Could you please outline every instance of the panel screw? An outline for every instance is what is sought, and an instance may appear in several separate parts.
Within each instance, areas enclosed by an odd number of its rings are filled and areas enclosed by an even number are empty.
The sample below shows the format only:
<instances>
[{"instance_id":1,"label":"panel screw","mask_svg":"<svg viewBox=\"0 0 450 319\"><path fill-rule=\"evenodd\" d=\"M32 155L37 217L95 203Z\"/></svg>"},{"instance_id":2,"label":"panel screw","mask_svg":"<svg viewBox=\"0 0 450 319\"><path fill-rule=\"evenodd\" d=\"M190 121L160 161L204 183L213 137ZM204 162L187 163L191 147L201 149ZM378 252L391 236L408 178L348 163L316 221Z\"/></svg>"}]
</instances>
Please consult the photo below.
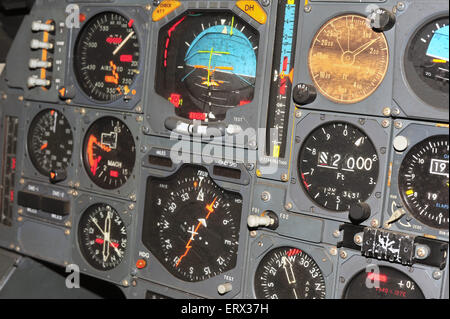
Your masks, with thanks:
<instances>
[{"instance_id":1,"label":"panel screw","mask_svg":"<svg viewBox=\"0 0 450 319\"><path fill-rule=\"evenodd\" d=\"M261 5L266 7L270 5L270 0L260 0Z\"/></svg>"},{"instance_id":2,"label":"panel screw","mask_svg":"<svg viewBox=\"0 0 450 319\"><path fill-rule=\"evenodd\" d=\"M395 128L400 129L403 127L403 123L400 121L395 121L394 124Z\"/></svg>"},{"instance_id":3,"label":"panel screw","mask_svg":"<svg viewBox=\"0 0 450 319\"><path fill-rule=\"evenodd\" d=\"M401 11L405 10L406 6L404 2L398 2L396 8L397 6L397 10Z\"/></svg>"},{"instance_id":4,"label":"panel screw","mask_svg":"<svg viewBox=\"0 0 450 319\"><path fill-rule=\"evenodd\" d=\"M288 203L285 205L285 209L287 210L291 210L293 208L293 204L292 203Z\"/></svg>"},{"instance_id":5,"label":"panel screw","mask_svg":"<svg viewBox=\"0 0 450 319\"><path fill-rule=\"evenodd\" d=\"M354 240L355 244L360 245L361 245L361 244L363 241L363 239L361 235L360 234L356 234L354 237Z\"/></svg>"},{"instance_id":6,"label":"panel screw","mask_svg":"<svg viewBox=\"0 0 450 319\"><path fill-rule=\"evenodd\" d=\"M142 111L142 106L137 106L136 108L136 112L141 113Z\"/></svg>"},{"instance_id":7,"label":"panel screw","mask_svg":"<svg viewBox=\"0 0 450 319\"><path fill-rule=\"evenodd\" d=\"M342 250L339 255L341 255L339 256L343 259L346 259L348 255L346 251L344 250Z\"/></svg>"},{"instance_id":8,"label":"panel screw","mask_svg":"<svg viewBox=\"0 0 450 319\"><path fill-rule=\"evenodd\" d=\"M394 108L393 110L392 108L392 114L396 116L400 115L400 110L398 108Z\"/></svg>"},{"instance_id":9,"label":"panel screw","mask_svg":"<svg viewBox=\"0 0 450 319\"><path fill-rule=\"evenodd\" d=\"M257 236L257 232L253 230L254 231L250 231L250 237L255 238Z\"/></svg>"},{"instance_id":10,"label":"panel screw","mask_svg":"<svg viewBox=\"0 0 450 319\"><path fill-rule=\"evenodd\" d=\"M289 179L289 177L287 173L283 173L281 176L281 180L284 182L287 182Z\"/></svg>"},{"instance_id":11,"label":"panel screw","mask_svg":"<svg viewBox=\"0 0 450 319\"><path fill-rule=\"evenodd\" d=\"M371 224L372 227L378 227L379 225L379 221L376 219L372 219Z\"/></svg>"},{"instance_id":12,"label":"panel screw","mask_svg":"<svg viewBox=\"0 0 450 319\"><path fill-rule=\"evenodd\" d=\"M70 230L67 229L64 231L65 235L69 236L70 234Z\"/></svg>"},{"instance_id":13,"label":"panel screw","mask_svg":"<svg viewBox=\"0 0 450 319\"><path fill-rule=\"evenodd\" d=\"M386 119L382 121L381 124L383 128L386 128L390 126L390 121L387 119Z\"/></svg>"},{"instance_id":14,"label":"panel screw","mask_svg":"<svg viewBox=\"0 0 450 319\"><path fill-rule=\"evenodd\" d=\"M312 10L312 6L310 5L306 5L304 8L304 12L306 13L310 13Z\"/></svg>"},{"instance_id":15,"label":"panel screw","mask_svg":"<svg viewBox=\"0 0 450 319\"><path fill-rule=\"evenodd\" d=\"M20 216L17 218L18 222L22 222L23 221L23 217Z\"/></svg>"},{"instance_id":16,"label":"panel screw","mask_svg":"<svg viewBox=\"0 0 450 319\"><path fill-rule=\"evenodd\" d=\"M391 114L391 109L389 107L385 107L383 110L383 112L382 112L384 116L390 116Z\"/></svg>"},{"instance_id":17,"label":"panel screw","mask_svg":"<svg viewBox=\"0 0 450 319\"><path fill-rule=\"evenodd\" d=\"M269 192L265 191L263 193L262 191L261 198L264 202L266 202L270 201L271 195Z\"/></svg>"},{"instance_id":18,"label":"panel screw","mask_svg":"<svg viewBox=\"0 0 450 319\"><path fill-rule=\"evenodd\" d=\"M1 95L2 99L5 100L7 99L7 93L6 95L5 93Z\"/></svg>"},{"instance_id":19,"label":"panel screw","mask_svg":"<svg viewBox=\"0 0 450 319\"><path fill-rule=\"evenodd\" d=\"M338 238L340 237L341 233L339 230L335 230L333 233L333 237Z\"/></svg>"},{"instance_id":20,"label":"panel screw","mask_svg":"<svg viewBox=\"0 0 450 319\"><path fill-rule=\"evenodd\" d=\"M442 276L442 272L440 271L434 271L432 275L433 279L437 280L441 279Z\"/></svg>"},{"instance_id":21,"label":"panel screw","mask_svg":"<svg viewBox=\"0 0 450 319\"><path fill-rule=\"evenodd\" d=\"M124 287L128 287L129 285L129 284L128 280L124 280L123 279L122 284Z\"/></svg>"},{"instance_id":22,"label":"panel screw","mask_svg":"<svg viewBox=\"0 0 450 319\"><path fill-rule=\"evenodd\" d=\"M298 110L298 108L295 112L295 116L296 118L300 118L302 115L302 114L301 110Z\"/></svg>"},{"instance_id":23,"label":"panel screw","mask_svg":"<svg viewBox=\"0 0 450 319\"><path fill-rule=\"evenodd\" d=\"M338 251L337 252L337 248L335 247L331 247L329 251L332 256L336 256Z\"/></svg>"}]
</instances>

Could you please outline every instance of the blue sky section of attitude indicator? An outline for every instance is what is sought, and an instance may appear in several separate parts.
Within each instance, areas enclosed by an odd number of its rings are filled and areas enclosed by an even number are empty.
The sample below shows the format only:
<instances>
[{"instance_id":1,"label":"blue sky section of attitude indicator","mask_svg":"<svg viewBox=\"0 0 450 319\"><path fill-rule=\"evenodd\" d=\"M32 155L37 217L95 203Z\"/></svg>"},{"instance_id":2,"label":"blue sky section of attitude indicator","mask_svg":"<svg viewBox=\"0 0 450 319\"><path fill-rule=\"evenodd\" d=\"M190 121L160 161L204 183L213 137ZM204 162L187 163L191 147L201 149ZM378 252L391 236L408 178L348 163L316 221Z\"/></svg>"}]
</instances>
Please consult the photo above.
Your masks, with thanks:
<instances>
[{"instance_id":1,"label":"blue sky section of attitude indicator","mask_svg":"<svg viewBox=\"0 0 450 319\"><path fill-rule=\"evenodd\" d=\"M186 64L192 67L199 66L208 66L209 70L215 70L219 72L231 73L238 76L243 76L252 78L256 78L256 64L257 62L256 55L251 43L243 33L231 26L218 25L210 27L201 33L191 44L185 58Z\"/></svg>"},{"instance_id":2,"label":"blue sky section of attitude indicator","mask_svg":"<svg viewBox=\"0 0 450 319\"><path fill-rule=\"evenodd\" d=\"M427 51L427 55L431 57L444 60L449 62L449 26L445 26L437 30L434 35L431 41Z\"/></svg>"}]
</instances>

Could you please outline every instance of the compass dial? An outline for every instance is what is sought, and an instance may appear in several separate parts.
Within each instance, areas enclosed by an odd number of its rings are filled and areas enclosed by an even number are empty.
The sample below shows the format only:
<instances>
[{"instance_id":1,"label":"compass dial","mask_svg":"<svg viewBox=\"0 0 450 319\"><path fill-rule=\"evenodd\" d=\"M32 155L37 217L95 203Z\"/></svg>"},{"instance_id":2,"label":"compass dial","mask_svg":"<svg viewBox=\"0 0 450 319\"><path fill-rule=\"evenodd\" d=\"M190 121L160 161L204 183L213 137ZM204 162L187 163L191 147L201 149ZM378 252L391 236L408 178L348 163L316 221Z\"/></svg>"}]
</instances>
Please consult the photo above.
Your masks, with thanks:
<instances>
[{"instance_id":1,"label":"compass dial","mask_svg":"<svg viewBox=\"0 0 450 319\"><path fill-rule=\"evenodd\" d=\"M440 229L448 229L449 225L449 139L448 135L441 135L428 138L411 148L402 163L399 172L399 190L402 199L410 213L418 220L428 226Z\"/></svg>"},{"instance_id":2,"label":"compass dial","mask_svg":"<svg viewBox=\"0 0 450 319\"><path fill-rule=\"evenodd\" d=\"M255 275L255 294L258 299L325 299L326 291L325 281L322 273L316 262L307 254L299 249L291 247L280 247L269 252L262 260L259 265Z\"/></svg>"},{"instance_id":3,"label":"compass dial","mask_svg":"<svg viewBox=\"0 0 450 319\"><path fill-rule=\"evenodd\" d=\"M117 211L107 204L95 204L87 209L83 214L79 223L78 236L79 245L83 255L91 266L99 270L110 270L118 266L123 260L128 243L126 226Z\"/></svg>"},{"instance_id":4,"label":"compass dial","mask_svg":"<svg viewBox=\"0 0 450 319\"><path fill-rule=\"evenodd\" d=\"M310 73L316 87L328 99L337 103L348 104L360 102L368 97L379 87L387 72L389 57L388 45L384 34L373 31L365 17L357 15L350 14L336 17L327 22L317 33L312 42L308 61Z\"/></svg>"},{"instance_id":5,"label":"compass dial","mask_svg":"<svg viewBox=\"0 0 450 319\"><path fill-rule=\"evenodd\" d=\"M221 188L212 180L207 171L200 167L192 166L184 166L177 174L165 179L149 178L147 185L147 192L145 209L143 241L169 272L176 277L185 281L196 282L205 280L232 269L236 266L242 205L242 198L240 194L227 191Z\"/></svg>"},{"instance_id":6,"label":"compass dial","mask_svg":"<svg viewBox=\"0 0 450 319\"><path fill-rule=\"evenodd\" d=\"M71 127L65 116L61 112L51 109L46 109L37 114L30 126L28 133L28 151L32 162L36 169L42 174L49 177L51 171L65 171L70 163L72 156L74 140Z\"/></svg>"}]
</instances>

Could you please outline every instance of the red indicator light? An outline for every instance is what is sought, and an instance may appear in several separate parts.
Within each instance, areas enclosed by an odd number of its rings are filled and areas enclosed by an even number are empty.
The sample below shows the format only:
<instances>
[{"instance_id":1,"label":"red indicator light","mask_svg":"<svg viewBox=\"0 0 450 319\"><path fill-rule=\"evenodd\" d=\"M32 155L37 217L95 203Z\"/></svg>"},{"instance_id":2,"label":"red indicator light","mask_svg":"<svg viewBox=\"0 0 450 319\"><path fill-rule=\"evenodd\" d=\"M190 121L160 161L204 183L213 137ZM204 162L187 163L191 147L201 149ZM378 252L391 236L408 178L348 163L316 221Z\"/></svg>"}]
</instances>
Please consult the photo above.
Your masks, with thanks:
<instances>
[{"instance_id":1,"label":"red indicator light","mask_svg":"<svg viewBox=\"0 0 450 319\"><path fill-rule=\"evenodd\" d=\"M13 203L14 201L14 192L12 189L10 192L10 202Z\"/></svg>"},{"instance_id":2,"label":"red indicator light","mask_svg":"<svg viewBox=\"0 0 450 319\"><path fill-rule=\"evenodd\" d=\"M137 269L141 269L145 268L147 264L145 260L143 259L141 259L136 262L136 267Z\"/></svg>"},{"instance_id":3,"label":"red indicator light","mask_svg":"<svg viewBox=\"0 0 450 319\"><path fill-rule=\"evenodd\" d=\"M128 24L128 27L131 28L134 22L134 21L135 20L131 19Z\"/></svg>"},{"instance_id":4,"label":"red indicator light","mask_svg":"<svg viewBox=\"0 0 450 319\"><path fill-rule=\"evenodd\" d=\"M133 62L133 58L132 55L121 55L120 57L120 61L123 62L129 62L129 63Z\"/></svg>"},{"instance_id":5,"label":"red indicator light","mask_svg":"<svg viewBox=\"0 0 450 319\"><path fill-rule=\"evenodd\" d=\"M388 279L389 278L385 275L384 274L368 273L367 278L372 281L381 282L386 283Z\"/></svg>"},{"instance_id":6,"label":"red indicator light","mask_svg":"<svg viewBox=\"0 0 450 319\"><path fill-rule=\"evenodd\" d=\"M205 120L206 118L206 114L204 113L190 112L189 115L189 119L194 120Z\"/></svg>"},{"instance_id":7,"label":"red indicator light","mask_svg":"<svg viewBox=\"0 0 450 319\"><path fill-rule=\"evenodd\" d=\"M239 104L239 106L247 105L248 104L252 102L248 100L241 100Z\"/></svg>"},{"instance_id":8,"label":"red indicator light","mask_svg":"<svg viewBox=\"0 0 450 319\"><path fill-rule=\"evenodd\" d=\"M174 107L178 108L180 106L181 102L181 95L173 93L170 97L169 100L174 106Z\"/></svg>"},{"instance_id":9,"label":"red indicator light","mask_svg":"<svg viewBox=\"0 0 450 319\"><path fill-rule=\"evenodd\" d=\"M11 169L14 170L16 169L16 158L12 158L12 164Z\"/></svg>"},{"instance_id":10,"label":"red indicator light","mask_svg":"<svg viewBox=\"0 0 450 319\"><path fill-rule=\"evenodd\" d=\"M110 172L110 176L116 178L120 177L119 176L119 175L118 171L111 170Z\"/></svg>"},{"instance_id":11,"label":"red indicator light","mask_svg":"<svg viewBox=\"0 0 450 319\"><path fill-rule=\"evenodd\" d=\"M84 14L80 14L79 16L79 20L82 24L85 20L86 22L86 15Z\"/></svg>"}]
</instances>

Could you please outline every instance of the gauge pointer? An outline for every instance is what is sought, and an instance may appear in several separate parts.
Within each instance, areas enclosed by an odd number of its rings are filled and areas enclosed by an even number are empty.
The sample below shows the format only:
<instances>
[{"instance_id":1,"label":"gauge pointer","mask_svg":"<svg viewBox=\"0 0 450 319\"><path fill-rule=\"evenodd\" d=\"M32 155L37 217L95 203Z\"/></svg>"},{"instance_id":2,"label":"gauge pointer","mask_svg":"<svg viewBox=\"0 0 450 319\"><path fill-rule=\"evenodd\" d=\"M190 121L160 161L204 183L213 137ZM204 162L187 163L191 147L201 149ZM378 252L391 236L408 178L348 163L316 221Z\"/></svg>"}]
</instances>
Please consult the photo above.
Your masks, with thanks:
<instances>
[{"instance_id":1,"label":"gauge pointer","mask_svg":"<svg viewBox=\"0 0 450 319\"><path fill-rule=\"evenodd\" d=\"M191 234L190 240L188 242L185 247L186 249L185 253L181 256L176 264L176 267L178 267L184 257L186 257L192 247L191 244L195 237L198 233L198 231L201 225L204 225L206 228L206 221L209 217L215 210L214 207L213 207L217 200L217 196L211 204L207 205L205 208L207 209L208 213L205 219L198 219L199 222L196 227L194 231L189 231Z\"/></svg>"},{"instance_id":2,"label":"gauge pointer","mask_svg":"<svg viewBox=\"0 0 450 319\"><path fill-rule=\"evenodd\" d=\"M296 279L293 271L292 264L285 255L282 258L283 267L285 271L287 279L289 284L296 284ZM289 264L289 268L288 270L287 264Z\"/></svg>"},{"instance_id":3,"label":"gauge pointer","mask_svg":"<svg viewBox=\"0 0 450 319\"><path fill-rule=\"evenodd\" d=\"M132 31L118 47L114 50L113 55L115 56L122 48L130 39L134 34L134 31Z\"/></svg>"}]
</instances>

